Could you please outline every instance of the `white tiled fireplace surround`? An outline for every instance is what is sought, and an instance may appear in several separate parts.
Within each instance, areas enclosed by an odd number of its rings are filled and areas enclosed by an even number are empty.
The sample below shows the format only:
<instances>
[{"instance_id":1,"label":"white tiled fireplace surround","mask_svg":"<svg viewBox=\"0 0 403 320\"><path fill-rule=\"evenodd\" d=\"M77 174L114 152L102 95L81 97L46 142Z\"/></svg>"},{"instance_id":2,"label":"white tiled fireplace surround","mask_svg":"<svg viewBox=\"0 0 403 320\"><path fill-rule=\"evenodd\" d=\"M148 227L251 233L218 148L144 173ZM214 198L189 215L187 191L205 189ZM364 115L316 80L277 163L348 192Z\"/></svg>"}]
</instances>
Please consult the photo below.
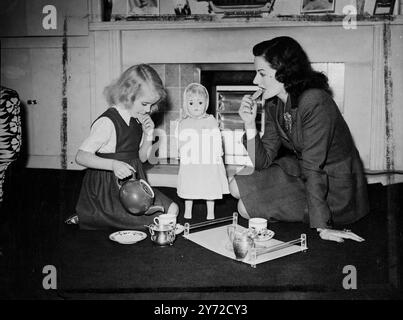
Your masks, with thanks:
<instances>
[{"instance_id":1,"label":"white tiled fireplace surround","mask_svg":"<svg viewBox=\"0 0 403 320\"><path fill-rule=\"evenodd\" d=\"M258 23L249 21L241 24L229 22L223 23L201 22L177 23L147 22L93 23L90 27L90 35L92 51L91 75L94 84L92 88L91 107L92 120L103 111L105 106L102 94L103 88L129 66L140 63L149 63L155 68L165 83L168 93L168 104L157 116L158 128L163 129L167 132L167 154L160 154L161 158L175 157L175 148L170 148L174 138L170 122L180 119L183 89L191 82L200 82L200 66L211 64L251 64L253 60L251 49L255 43L274 37L285 35L293 37L302 44L316 68L327 72L339 106L350 128L367 170L386 170L385 157L386 147L385 128L384 68L383 23L361 23L356 30L344 30L341 23L273 22ZM176 186L177 165L157 165L149 174L150 183L156 186Z\"/></svg>"}]
</instances>

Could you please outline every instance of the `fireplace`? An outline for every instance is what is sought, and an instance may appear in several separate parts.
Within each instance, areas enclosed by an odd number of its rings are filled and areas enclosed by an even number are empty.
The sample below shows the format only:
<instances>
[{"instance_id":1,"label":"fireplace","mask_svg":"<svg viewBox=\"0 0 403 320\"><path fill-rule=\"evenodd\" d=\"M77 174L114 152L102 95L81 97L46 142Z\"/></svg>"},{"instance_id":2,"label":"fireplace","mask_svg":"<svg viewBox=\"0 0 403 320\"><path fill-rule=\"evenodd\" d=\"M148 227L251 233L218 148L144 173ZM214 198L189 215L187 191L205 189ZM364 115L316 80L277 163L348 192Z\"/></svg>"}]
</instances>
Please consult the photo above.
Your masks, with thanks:
<instances>
[{"instance_id":1,"label":"fireplace","mask_svg":"<svg viewBox=\"0 0 403 320\"><path fill-rule=\"evenodd\" d=\"M158 130L157 139L158 145L157 162L173 164L178 163L177 137L175 133L175 129L182 115L183 93L185 87L192 82L199 82L207 88L210 98L210 103L206 113L212 114L217 119L222 135L225 164L236 165L252 165L241 140L244 132L244 125L238 114L238 111L242 97L246 94L252 94L258 87L252 84L255 74L253 63L227 63L223 64L211 63L204 64L152 64L164 81L168 92L168 101L162 112L154 116ZM344 63L313 63L313 68L324 73L328 76L330 85L333 91L334 98L342 113L344 112L344 85L345 67ZM258 101L257 128L261 135L264 133L264 114L262 106L262 101Z\"/></svg>"},{"instance_id":2,"label":"fireplace","mask_svg":"<svg viewBox=\"0 0 403 320\"><path fill-rule=\"evenodd\" d=\"M95 117L104 111L103 88L126 68L138 63L148 63L155 67L168 89L168 104L161 111L158 127L165 130L166 134L159 157L173 159L178 156L175 150L175 138L170 122L179 120L181 116L183 90L189 82L200 82L208 88L212 101L208 112L216 116L216 96L217 86L252 85L254 77L252 47L260 41L279 36L290 36L298 40L307 52L315 68L325 72L333 90L334 98L349 126L366 169L381 170L386 168L386 142L385 91L384 74L385 60L384 25L376 23L362 23L357 30L344 30L341 24L321 22L316 23L292 21L281 21L249 20L242 23L230 20L218 22L187 22L167 23L163 22L143 23L94 23L90 25L91 37L91 44L96 61L91 67L92 78L97 80L92 88L91 115ZM396 163L400 162L397 153L393 156ZM401 133L397 127L395 131Z\"/></svg>"},{"instance_id":3,"label":"fireplace","mask_svg":"<svg viewBox=\"0 0 403 320\"><path fill-rule=\"evenodd\" d=\"M244 132L243 122L239 116L238 111L242 97L246 94L251 94L258 88L252 84L255 74L253 64L206 64L198 66L201 71L200 82L208 89L210 96L210 105L207 112L213 115L217 120L222 136L224 155L224 164L251 165L250 160L242 143L241 138ZM258 126L261 132L262 108L260 103L257 120Z\"/></svg>"},{"instance_id":4,"label":"fireplace","mask_svg":"<svg viewBox=\"0 0 403 320\"><path fill-rule=\"evenodd\" d=\"M242 143L242 137L244 133L244 125L238 113L238 110L243 96L247 94L252 94L257 90L257 86L253 85L253 81L255 73L253 64L232 64L202 64L195 67L199 69L200 77L200 83L206 87L210 95L210 105L207 112L216 118L220 128L222 136L224 155L224 163L231 165L252 165L249 157ZM345 68L344 63L312 63L313 68L326 74L329 79L330 86L333 92L333 96L342 113L344 109L344 80ZM256 121L258 131L262 136L264 132L264 118L265 114L263 108L264 101L258 100L258 109Z\"/></svg>"}]
</instances>

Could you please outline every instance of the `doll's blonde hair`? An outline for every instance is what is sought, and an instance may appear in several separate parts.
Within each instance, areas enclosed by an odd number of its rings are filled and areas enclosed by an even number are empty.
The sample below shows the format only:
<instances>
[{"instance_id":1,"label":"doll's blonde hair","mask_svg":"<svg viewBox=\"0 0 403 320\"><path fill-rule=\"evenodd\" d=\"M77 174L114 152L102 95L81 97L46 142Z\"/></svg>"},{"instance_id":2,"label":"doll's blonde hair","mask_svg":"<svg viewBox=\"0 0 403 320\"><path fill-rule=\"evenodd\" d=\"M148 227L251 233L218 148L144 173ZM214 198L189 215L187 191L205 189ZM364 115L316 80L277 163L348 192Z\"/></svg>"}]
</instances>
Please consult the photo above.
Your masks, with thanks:
<instances>
[{"instance_id":1,"label":"doll's blonde hair","mask_svg":"<svg viewBox=\"0 0 403 320\"><path fill-rule=\"evenodd\" d=\"M160 98L159 103L166 98L166 92L162 81L157 72L150 66L146 64L139 64L131 67L124 71L117 80L116 80L104 89L104 94L109 106L115 105L121 102L127 109L132 105L139 93L141 93L142 87L146 85Z\"/></svg>"},{"instance_id":2,"label":"doll's blonde hair","mask_svg":"<svg viewBox=\"0 0 403 320\"><path fill-rule=\"evenodd\" d=\"M190 96L199 95L205 98L206 100L206 106L204 112L205 114L207 110L209 105L209 94L207 90L204 86L199 83L190 83L185 89L183 95L183 109L184 113L183 114L183 118L191 117L190 116L190 115L187 108L187 101L189 97Z\"/></svg>"}]
</instances>

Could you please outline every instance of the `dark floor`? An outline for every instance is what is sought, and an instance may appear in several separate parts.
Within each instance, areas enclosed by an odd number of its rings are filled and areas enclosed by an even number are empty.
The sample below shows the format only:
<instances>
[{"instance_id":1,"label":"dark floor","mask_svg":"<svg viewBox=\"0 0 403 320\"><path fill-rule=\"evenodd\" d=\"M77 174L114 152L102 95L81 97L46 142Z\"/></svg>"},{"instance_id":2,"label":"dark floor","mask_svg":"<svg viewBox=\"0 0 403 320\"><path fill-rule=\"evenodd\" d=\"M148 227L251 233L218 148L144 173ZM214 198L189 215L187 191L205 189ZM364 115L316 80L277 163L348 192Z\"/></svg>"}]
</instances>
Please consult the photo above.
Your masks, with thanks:
<instances>
[{"instance_id":1,"label":"dark floor","mask_svg":"<svg viewBox=\"0 0 403 320\"><path fill-rule=\"evenodd\" d=\"M353 228L359 235L370 237L362 247L350 240L341 246L316 239L311 242L309 260L303 256L296 256L288 260L276 260L269 269L281 273L287 261L287 277L267 283L263 286L256 285L261 274L251 272L246 286L241 280L236 288L227 286L223 277L220 292L204 288L196 278L184 285L176 287L174 282L170 287L161 287L156 279L150 279L141 287L137 282L123 281L105 273L105 281L99 282L99 273L111 272L107 261L98 257L105 253L118 260L125 253L108 245L101 246L94 251L88 244L98 241L99 235L106 236L105 231L95 232L82 231L74 226L63 225L64 219L74 211L83 173L79 171L23 169L13 165L7 173L5 188L5 198L0 212L2 254L0 258L0 298L11 299L132 299L170 299L174 290L176 299L259 299L263 298L274 299L402 299L400 284L403 236L402 227L402 203L403 185L399 184L392 187L385 187L379 184L369 186L371 214ZM342 266L348 257L355 259L361 270L359 283L366 281L365 290L350 292L333 291L331 282L340 280L328 274L333 272L325 267L332 261ZM43 290L42 283L44 266L56 264L63 267L60 275L62 288L58 290ZM236 209L236 203L230 196L217 203L216 216L230 216ZM307 232L312 239L318 236L301 224L280 224L273 226L277 233L286 236L289 230ZM202 260L208 261L212 254L203 249L192 249L193 265L188 266L194 270L203 270ZM205 217L204 203L196 203L194 209L195 222ZM164 192L180 203L183 217L183 205L176 196L175 189L163 188ZM217 262L216 268L227 269L229 263L225 260ZM180 256L182 242L170 250ZM244 272L242 268L234 265L227 270L235 272ZM140 264L130 261L129 267L135 269ZM395 229L396 234L387 234L388 229ZM312 263L316 267L306 268L306 263ZM396 210L396 217L390 214L390 210ZM143 250L151 250L145 242ZM79 240L82 245L73 244ZM298 272L304 272L303 278ZM109 290L114 283L114 290Z\"/></svg>"}]
</instances>

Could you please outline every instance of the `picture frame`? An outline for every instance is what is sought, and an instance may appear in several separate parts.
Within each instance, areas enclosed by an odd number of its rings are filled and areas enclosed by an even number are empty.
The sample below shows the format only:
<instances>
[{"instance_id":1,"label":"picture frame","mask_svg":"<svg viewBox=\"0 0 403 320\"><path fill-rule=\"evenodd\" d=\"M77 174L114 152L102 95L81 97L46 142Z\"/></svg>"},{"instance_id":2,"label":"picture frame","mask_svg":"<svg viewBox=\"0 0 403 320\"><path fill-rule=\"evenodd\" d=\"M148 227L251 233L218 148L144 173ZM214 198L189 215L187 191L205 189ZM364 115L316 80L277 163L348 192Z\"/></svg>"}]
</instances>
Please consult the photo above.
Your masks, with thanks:
<instances>
[{"instance_id":1,"label":"picture frame","mask_svg":"<svg viewBox=\"0 0 403 320\"><path fill-rule=\"evenodd\" d=\"M126 16L130 16L137 15L141 16L154 15L159 15L159 0L109 0L112 4L111 13L112 17L121 16L125 17Z\"/></svg>"},{"instance_id":2,"label":"picture frame","mask_svg":"<svg viewBox=\"0 0 403 320\"><path fill-rule=\"evenodd\" d=\"M301 0L301 14L312 13L331 13L335 11L335 1L337 0Z\"/></svg>"},{"instance_id":3,"label":"picture frame","mask_svg":"<svg viewBox=\"0 0 403 320\"><path fill-rule=\"evenodd\" d=\"M373 15L393 15L396 0L376 0L374 7Z\"/></svg>"},{"instance_id":4,"label":"picture frame","mask_svg":"<svg viewBox=\"0 0 403 320\"><path fill-rule=\"evenodd\" d=\"M210 9L210 5L208 1L186 0L164 0L160 2L160 14L163 15L189 16L192 15L204 15L211 14Z\"/></svg>"}]
</instances>

